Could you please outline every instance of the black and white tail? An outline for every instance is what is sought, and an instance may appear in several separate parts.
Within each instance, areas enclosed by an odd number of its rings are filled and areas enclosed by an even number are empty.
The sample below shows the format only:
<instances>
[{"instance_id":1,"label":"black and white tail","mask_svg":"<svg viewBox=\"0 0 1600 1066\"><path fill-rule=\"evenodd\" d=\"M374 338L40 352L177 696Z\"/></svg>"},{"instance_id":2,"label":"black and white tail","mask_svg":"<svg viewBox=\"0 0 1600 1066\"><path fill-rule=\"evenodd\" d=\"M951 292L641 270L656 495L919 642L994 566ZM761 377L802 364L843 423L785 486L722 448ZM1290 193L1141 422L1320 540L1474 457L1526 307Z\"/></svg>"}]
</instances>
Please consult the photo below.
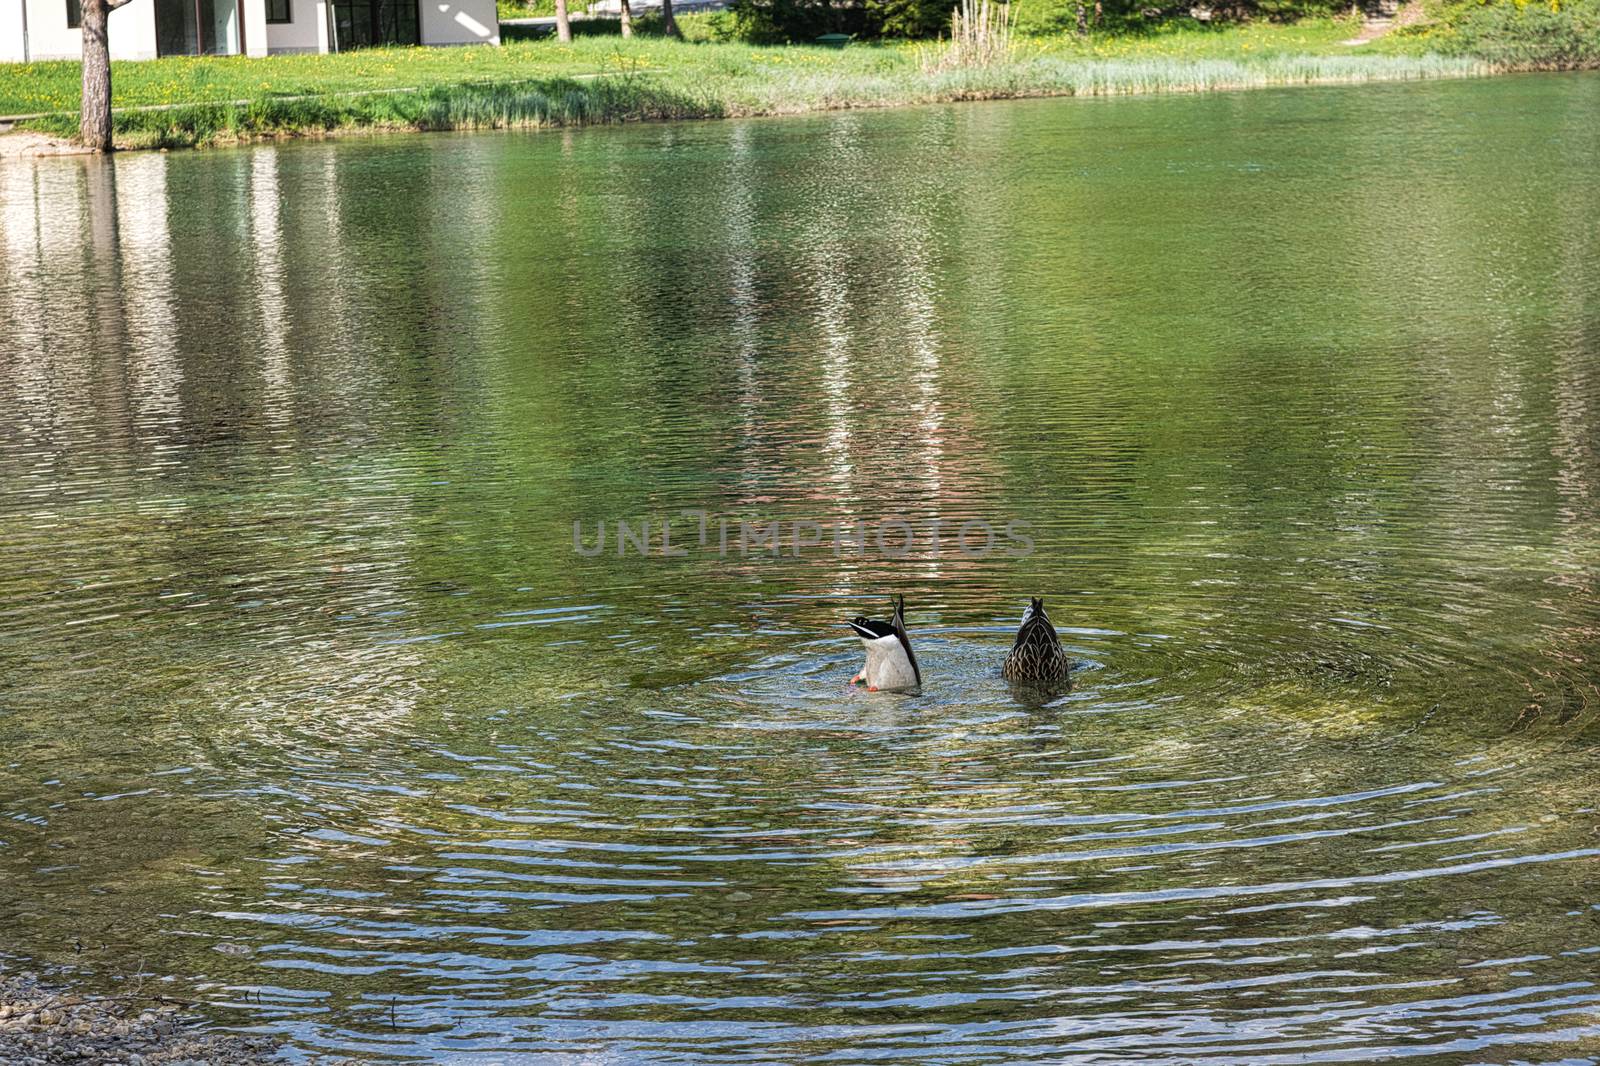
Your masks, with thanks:
<instances>
[{"instance_id":1,"label":"black and white tail","mask_svg":"<svg viewBox=\"0 0 1600 1066\"><path fill-rule=\"evenodd\" d=\"M890 622L884 622L859 616L847 623L862 641L866 654L866 664L852 681L865 681L870 690L902 690L920 687L920 672L904 621L904 598L902 594L895 604Z\"/></svg>"}]
</instances>

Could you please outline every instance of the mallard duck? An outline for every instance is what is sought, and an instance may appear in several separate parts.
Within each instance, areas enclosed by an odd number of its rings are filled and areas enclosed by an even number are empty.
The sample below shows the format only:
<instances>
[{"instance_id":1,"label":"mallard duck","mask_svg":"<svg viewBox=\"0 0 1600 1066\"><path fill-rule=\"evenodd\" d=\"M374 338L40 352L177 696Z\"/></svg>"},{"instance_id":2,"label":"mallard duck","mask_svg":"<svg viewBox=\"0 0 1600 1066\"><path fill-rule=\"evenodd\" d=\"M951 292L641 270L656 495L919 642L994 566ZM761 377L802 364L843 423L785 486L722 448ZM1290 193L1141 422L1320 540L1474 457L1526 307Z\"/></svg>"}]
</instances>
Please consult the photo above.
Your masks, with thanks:
<instances>
[{"instance_id":1,"label":"mallard duck","mask_svg":"<svg viewBox=\"0 0 1600 1066\"><path fill-rule=\"evenodd\" d=\"M851 679L851 685L865 681L869 691L910 689L920 687L920 672L904 623L904 598L902 594L895 604L891 619L888 623L859 616L848 623L861 640L866 652L866 661L861 671Z\"/></svg>"},{"instance_id":2,"label":"mallard duck","mask_svg":"<svg viewBox=\"0 0 1600 1066\"><path fill-rule=\"evenodd\" d=\"M1045 611L1042 598L1034 597L1025 612L1013 647L1004 660L1002 675L1008 681L1026 684L1058 684L1067 680L1071 670L1071 661L1063 649Z\"/></svg>"}]
</instances>

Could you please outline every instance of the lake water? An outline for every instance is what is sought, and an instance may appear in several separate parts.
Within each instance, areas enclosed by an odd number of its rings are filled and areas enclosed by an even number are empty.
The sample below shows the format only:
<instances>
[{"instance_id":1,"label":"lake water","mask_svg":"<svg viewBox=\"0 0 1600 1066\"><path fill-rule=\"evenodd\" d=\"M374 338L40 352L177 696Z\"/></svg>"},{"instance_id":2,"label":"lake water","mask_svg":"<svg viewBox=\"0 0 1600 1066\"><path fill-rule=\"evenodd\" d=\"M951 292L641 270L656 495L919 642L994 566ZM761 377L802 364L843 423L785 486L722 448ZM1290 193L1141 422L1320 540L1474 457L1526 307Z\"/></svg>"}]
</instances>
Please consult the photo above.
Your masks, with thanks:
<instances>
[{"instance_id":1,"label":"lake water","mask_svg":"<svg viewBox=\"0 0 1600 1066\"><path fill-rule=\"evenodd\" d=\"M1160 99L1048 101L535 135L430 136L0 166L0 951L100 990L145 978L223 1023L286 1035L296 1053L516 1063L989 1063L1587 1062L1600 1058L1600 254L1600 76L1573 75ZM861 650L842 622L903 592L925 679L920 696L847 690ZM1008 689L997 668L1027 597L1042 594L1079 667L1072 691L1047 699ZM652 551L589 555L599 527L649 519ZM779 521L781 554L737 538Z\"/></svg>"}]
</instances>

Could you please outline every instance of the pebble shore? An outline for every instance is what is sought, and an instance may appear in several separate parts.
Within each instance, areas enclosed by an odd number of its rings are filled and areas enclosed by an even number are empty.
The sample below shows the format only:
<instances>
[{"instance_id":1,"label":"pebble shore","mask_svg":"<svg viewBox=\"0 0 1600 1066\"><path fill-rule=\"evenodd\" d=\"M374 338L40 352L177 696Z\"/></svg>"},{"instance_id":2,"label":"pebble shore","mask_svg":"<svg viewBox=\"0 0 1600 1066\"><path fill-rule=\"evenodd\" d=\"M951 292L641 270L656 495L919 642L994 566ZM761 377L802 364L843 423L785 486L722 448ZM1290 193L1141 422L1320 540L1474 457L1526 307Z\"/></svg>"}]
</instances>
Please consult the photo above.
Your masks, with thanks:
<instances>
[{"instance_id":1,"label":"pebble shore","mask_svg":"<svg viewBox=\"0 0 1600 1066\"><path fill-rule=\"evenodd\" d=\"M31 974L0 974L0 1062L10 1066L56 1066L60 1064L118 1064L122 1066L260 1066L284 1061L277 1057L278 1045L274 1040L203 1032L193 1018L185 1016L180 1005L153 997L133 998L88 996L44 985Z\"/></svg>"}]
</instances>

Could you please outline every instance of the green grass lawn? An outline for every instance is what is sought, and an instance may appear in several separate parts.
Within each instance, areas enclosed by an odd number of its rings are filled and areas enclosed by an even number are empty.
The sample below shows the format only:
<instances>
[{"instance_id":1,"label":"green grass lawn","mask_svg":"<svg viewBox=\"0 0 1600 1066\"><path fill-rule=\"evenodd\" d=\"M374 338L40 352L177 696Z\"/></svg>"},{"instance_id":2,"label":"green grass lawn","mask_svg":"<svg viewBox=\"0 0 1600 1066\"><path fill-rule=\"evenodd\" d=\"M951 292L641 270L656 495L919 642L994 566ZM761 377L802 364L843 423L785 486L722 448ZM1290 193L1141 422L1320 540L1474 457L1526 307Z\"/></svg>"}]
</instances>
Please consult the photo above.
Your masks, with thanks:
<instances>
[{"instance_id":1,"label":"green grass lawn","mask_svg":"<svg viewBox=\"0 0 1600 1066\"><path fill-rule=\"evenodd\" d=\"M369 49L334 55L288 55L268 57L177 57L148 61L120 61L113 64L114 106L215 102L382 89L431 87L477 81L506 81L667 70L689 78L701 74L717 79L828 71L850 76L915 69L920 45L909 43L858 44L844 50L670 41L658 38L592 37L562 45L552 40L514 41L501 47ZM1383 40L1354 50L1339 44L1356 30L1349 21L1315 20L1289 25L1258 23L1211 28L1188 22L1169 23L1146 34L1117 36L1017 35L1017 58L1052 57L1091 60L1255 60L1292 55L1342 55L1377 51ZM80 71L75 61L0 65L0 115L75 110L78 102ZM692 31L696 15L681 19Z\"/></svg>"},{"instance_id":2,"label":"green grass lawn","mask_svg":"<svg viewBox=\"0 0 1600 1066\"><path fill-rule=\"evenodd\" d=\"M988 67L930 71L924 61L938 45L906 43L856 44L842 50L595 36L563 45L551 39L516 41L501 47L372 49L335 55L292 55L269 57L183 57L113 64L114 106L193 105L160 112L121 111L117 117L118 138L129 144L179 145L355 127L436 129L550 125L663 118L716 117L981 98L1201 90L1259 85L1460 75L1482 69L1470 61L1422 55L1416 43L1396 47L1385 41L1353 49L1341 43L1356 31L1351 21L1317 20L1284 25L1262 22L1211 27L1183 21L1124 36L1018 33L1010 60ZM77 105L79 69L75 62L0 65L0 115L74 111ZM71 132L70 115L29 123L52 132ZM691 37L706 35L693 16L684 18Z\"/></svg>"}]
</instances>

